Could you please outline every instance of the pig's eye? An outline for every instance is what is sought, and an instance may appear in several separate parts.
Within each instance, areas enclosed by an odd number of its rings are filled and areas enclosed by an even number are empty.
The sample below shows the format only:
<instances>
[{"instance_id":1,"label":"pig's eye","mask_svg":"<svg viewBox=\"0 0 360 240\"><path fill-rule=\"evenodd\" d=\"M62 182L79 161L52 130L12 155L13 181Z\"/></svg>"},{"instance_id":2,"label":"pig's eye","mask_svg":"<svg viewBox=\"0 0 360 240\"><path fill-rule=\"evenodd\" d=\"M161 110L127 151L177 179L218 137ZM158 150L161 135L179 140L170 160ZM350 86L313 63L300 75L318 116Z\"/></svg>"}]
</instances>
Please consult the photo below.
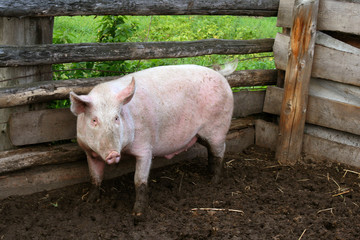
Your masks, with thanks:
<instances>
[{"instance_id":1,"label":"pig's eye","mask_svg":"<svg viewBox=\"0 0 360 240\"><path fill-rule=\"evenodd\" d=\"M99 123L98 122L96 117L92 119L91 122L93 126L95 126Z\"/></svg>"},{"instance_id":2,"label":"pig's eye","mask_svg":"<svg viewBox=\"0 0 360 240\"><path fill-rule=\"evenodd\" d=\"M117 115L115 118L115 121L119 121L119 117Z\"/></svg>"}]
</instances>

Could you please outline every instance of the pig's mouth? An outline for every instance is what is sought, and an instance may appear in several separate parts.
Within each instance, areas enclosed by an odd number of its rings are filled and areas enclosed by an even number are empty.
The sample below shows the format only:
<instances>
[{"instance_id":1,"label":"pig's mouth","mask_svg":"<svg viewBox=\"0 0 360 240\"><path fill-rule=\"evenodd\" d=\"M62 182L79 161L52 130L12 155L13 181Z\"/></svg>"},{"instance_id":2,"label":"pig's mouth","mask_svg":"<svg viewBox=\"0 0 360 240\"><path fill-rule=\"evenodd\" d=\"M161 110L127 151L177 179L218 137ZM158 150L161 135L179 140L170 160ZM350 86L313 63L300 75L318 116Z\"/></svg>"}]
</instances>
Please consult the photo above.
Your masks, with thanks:
<instances>
[{"instance_id":1,"label":"pig's mouth","mask_svg":"<svg viewBox=\"0 0 360 240\"><path fill-rule=\"evenodd\" d=\"M116 151L111 151L106 158L105 161L109 164L119 163L120 159L120 154Z\"/></svg>"}]
</instances>

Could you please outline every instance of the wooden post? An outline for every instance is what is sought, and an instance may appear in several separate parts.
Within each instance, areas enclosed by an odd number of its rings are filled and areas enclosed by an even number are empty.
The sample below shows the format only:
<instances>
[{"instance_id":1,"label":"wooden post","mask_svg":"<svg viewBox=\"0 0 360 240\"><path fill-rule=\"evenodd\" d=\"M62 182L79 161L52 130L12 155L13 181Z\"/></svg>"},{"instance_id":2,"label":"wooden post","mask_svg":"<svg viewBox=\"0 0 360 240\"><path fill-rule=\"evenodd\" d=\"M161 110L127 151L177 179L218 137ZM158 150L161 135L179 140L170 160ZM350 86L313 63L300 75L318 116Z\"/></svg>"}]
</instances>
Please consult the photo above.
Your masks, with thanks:
<instances>
[{"instance_id":1,"label":"wooden post","mask_svg":"<svg viewBox=\"0 0 360 240\"><path fill-rule=\"evenodd\" d=\"M304 129L308 98L308 88L310 79L313 60L315 40L316 36L317 14L318 12L319 0L296 0L293 13L293 22L290 39L290 49L289 58L286 70L285 78L284 97L282 103L279 126L279 133L276 151L276 157L280 164L289 165L295 164L301 155L302 145L302 141Z\"/></svg>"},{"instance_id":2,"label":"wooden post","mask_svg":"<svg viewBox=\"0 0 360 240\"><path fill-rule=\"evenodd\" d=\"M0 17L0 45L30 45L37 44L52 43L53 18L45 17L47 18L14 18ZM32 82L52 79L51 65L45 65L41 66L35 66L13 67L0 68L0 87L18 86L19 85ZM0 109L0 151L13 148L8 136L8 121L12 112L22 112L42 108L40 105L29 105L27 106L5 109Z\"/></svg>"}]
</instances>

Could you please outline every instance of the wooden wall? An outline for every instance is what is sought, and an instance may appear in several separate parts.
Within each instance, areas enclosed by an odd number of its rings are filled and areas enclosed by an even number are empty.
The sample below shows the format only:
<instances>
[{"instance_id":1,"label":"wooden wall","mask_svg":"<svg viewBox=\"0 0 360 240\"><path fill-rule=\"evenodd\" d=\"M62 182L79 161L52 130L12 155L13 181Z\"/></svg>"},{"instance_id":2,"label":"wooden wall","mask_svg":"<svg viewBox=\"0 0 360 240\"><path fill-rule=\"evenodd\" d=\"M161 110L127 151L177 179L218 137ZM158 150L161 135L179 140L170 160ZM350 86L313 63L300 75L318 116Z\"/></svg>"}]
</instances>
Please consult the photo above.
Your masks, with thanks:
<instances>
[{"instance_id":1,"label":"wooden wall","mask_svg":"<svg viewBox=\"0 0 360 240\"><path fill-rule=\"evenodd\" d=\"M360 145L360 50L360 2L352 1L326 0L319 0L316 37L310 83L308 103L306 107L306 121L305 134L301 144L303 153L360 167L359 149ZM271 123L257 120L256 129L256 144L276 150L279 131L277 123ZM277 69L283 71L287 69L289 52L290 31L283 31L286 33L279 33L276 37L274 45L274 54ZM280 116L281 104L285 89L273 86L267 89L263 112ZM293 8L296 0L280 0L277 25L286 29L291 27Z\"/></svg>"}]
</instances>

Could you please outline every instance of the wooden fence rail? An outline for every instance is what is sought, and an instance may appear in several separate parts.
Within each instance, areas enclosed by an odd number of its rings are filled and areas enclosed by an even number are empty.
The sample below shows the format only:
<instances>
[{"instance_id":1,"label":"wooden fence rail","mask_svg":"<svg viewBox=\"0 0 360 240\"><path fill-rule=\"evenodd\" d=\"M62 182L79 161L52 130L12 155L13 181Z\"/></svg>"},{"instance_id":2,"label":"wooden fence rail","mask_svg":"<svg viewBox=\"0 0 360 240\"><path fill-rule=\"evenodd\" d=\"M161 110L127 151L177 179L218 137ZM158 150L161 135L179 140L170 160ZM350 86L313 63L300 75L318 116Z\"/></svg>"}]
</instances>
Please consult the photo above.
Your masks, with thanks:
<instances>
[{"instance_id":1,"label":"wooden fence rail","mask_svg":"<svg viewBox=\"0 0 360 240\"><path fill-rule=\"evenodd\" d=\"M113 77L104 77L55 81L37 82L26 85L7 88L0 88L0 108L4 108L49 101L58 99L68 99L70 90L79 94L86 94L96 85L102 82L113 80L119 78L119 76ZM277 70L245 70L243 71L237 71L227 77L229 84L234 87L268 85L275 85L277 78Z\"/></svg>"},{"instance_id":2,"label":"wooden fence rail","mask_svg":"<svg viewBox=\"0 0 360 240\"><path fill-rule=\"evenodd\" d=\"M128 42L122 43L99 43L77 44L52 44L21 46L0 46L0 67L9 67L39 65L73 62L92 61L134 60L141 59L172 58L191 57L214 54L246 54L264 52L272 52L272 47L275 39L238 40L207 39L205 40L182 42L142 42L132 43Z\"/></svg>"},{"instance_id":3,"label":"wooden fence rail","mask_svg":"<svg viewBox=\"0 0 360 240\"><path fill-rule=\"evenodd\" d=\"M260 16L276 16L279 4L279 0L254 0L250 1L236 0L199 0L195 1L191 0L123 0L119 1L107 0L84 0L80 1L76 0L2 0L0 3L0 16L8 17L61 16L90 15L237 15Z\"/></svg>"}]
</instances>

